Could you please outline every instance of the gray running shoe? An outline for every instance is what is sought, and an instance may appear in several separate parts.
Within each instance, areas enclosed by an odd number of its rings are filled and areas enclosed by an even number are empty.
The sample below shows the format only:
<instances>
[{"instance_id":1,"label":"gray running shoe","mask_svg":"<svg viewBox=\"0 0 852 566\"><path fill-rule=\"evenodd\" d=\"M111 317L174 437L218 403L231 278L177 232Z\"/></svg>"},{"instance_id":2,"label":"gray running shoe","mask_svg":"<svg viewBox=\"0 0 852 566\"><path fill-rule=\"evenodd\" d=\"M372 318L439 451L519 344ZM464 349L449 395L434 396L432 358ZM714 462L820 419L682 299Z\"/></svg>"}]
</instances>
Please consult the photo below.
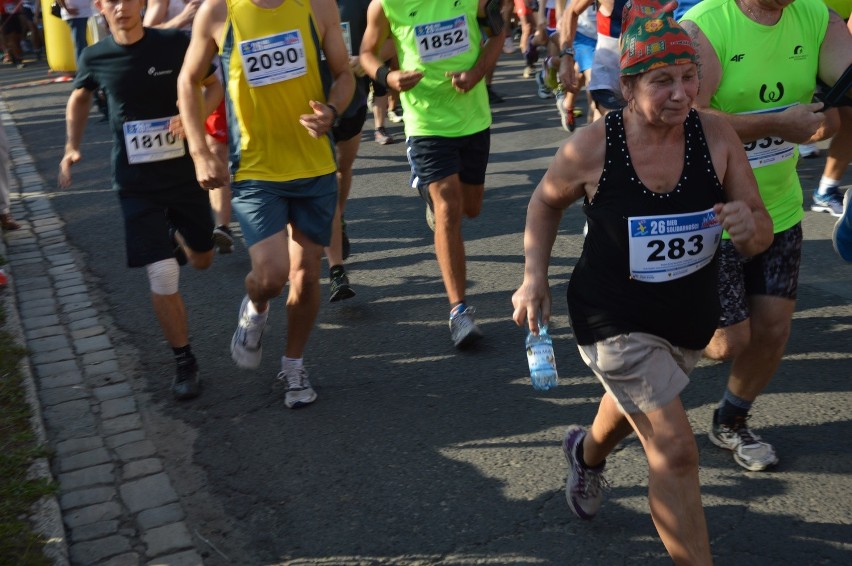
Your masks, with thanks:
<instances>
[{"instance_id":1,"label":"gray running shoe","mask_svg":"<svg viewBox=\"0 0 852 566\"><path fill-rule=\"evenodd\" d=\"M375 129L374 136L374 140L381 145L393 144L395 140L394 140L393 136L388 133L384 127L380 127Z\"/></svg>"},{"instance_id":2,"label":"gray running shoe","mask_svg":"<svg viewBox=\"0 0 852 566\"><path fill-rule=\"evenodd\" d=\"M761 437L753 433L748 427L746 422L748 417L743 418L733 425L727 425L719 422L719 410L715 409L713 416L713 422L709 437L712 443L722 448L732 451L734 459L740 466L750 471L761 471L777 464L779 460L771 444L761 441Z\"/></svg>"},{"instance_id":3,"label":"gray running shoe","mask_svg":"<svg viewBox=\"0 0 852 566\"><path fill-rule=\"evenodd\" d=\"M605 463L594 468L589 468L582 465L577 455L577 447L583 440L586 434L585 429L578 425L571 425L566 431L562 443L562 450L568 464L568 472L565 491L568 504L574 514L581 519L590 520L595 517L603 501L603 492L609 487L603 475Z\"/></svg>"},{"instance_id":4,"label":"gray running shoe","mask_svg":"<svg viewBox=\"0 0 852 566\"><path fill-rule=\"evenodd\" d=\"M225 225L219 225L214 228L212 235L214 242L214 244L220 254L227 254L232 253L234 241L232 233L229 227Z\"/></svg>"},{"instance_id":5,"label":"gray running shoe","mask_svg":"<svg viewBox=\"0 0 852 566\"><path fill-rule=\"evenodd\" d=\"M253 369L259 367L262 357L262 347L261 340L267 321L265 317L259 320L248 312L249 297L245 295L240 308L237 328L232 338L230 349L232 358L238 367L246 369Z\"/></svg>"},{"instance_id":6,"label":"gray running shoe","mask_svg":"<svg viewBox=\"0 0 852 566\"><path fill-rule=\"evenodd\" d=\"M279 372L277 379L283 381L286 385L285 405L289 408L293 409L302 407L314 402L317 396L308 379L307 372L304 367L299 368L292 368Z\"/></svg>"},{"instance_id":7,"label":"gray running shoe","mask_svg":"<svg viewBox=\"0 0 852 566\"><path fill-rule=\"evenodd\" d=\"M838 190L836 189L822 196L818 191L814 191L813 196L813 202L811 206L811 210L817 212L828 212L833 216L838 218L842 216L843 212L843 198Z\"/></svg>"},{"instance_id":8,"label":"gray running shoe","mask_svg":"<svg viewBox=\"0 0 852 566\"><path fill-rule=\"evenodd\" d=\"M482 333L475 323L474 318L475 309L470 306L466 306L463 310L450 318L449 325L453 342L456 348L463 348L472 344L476 341L482 338Z\"/></svg>"}]
</instances>

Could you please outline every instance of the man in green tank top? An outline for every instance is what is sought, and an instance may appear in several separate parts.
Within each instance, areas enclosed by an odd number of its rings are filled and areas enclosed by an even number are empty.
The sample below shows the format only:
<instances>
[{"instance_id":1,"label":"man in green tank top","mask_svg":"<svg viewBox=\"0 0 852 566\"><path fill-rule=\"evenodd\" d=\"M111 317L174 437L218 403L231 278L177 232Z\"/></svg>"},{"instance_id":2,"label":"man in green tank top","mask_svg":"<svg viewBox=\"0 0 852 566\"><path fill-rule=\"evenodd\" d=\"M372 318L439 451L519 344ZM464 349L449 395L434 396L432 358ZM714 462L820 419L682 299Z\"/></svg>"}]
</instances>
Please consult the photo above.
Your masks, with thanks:
<instances>
[{"instance_id":1,"label":"man in green tank top","mask_svg":"<svg viewBox=\"0 0 852 566\"><path fill-rule=\"evenodd\" d=\"M505 35L500 14L501 0L457 0L453 2L438 2L423 0L373 0L368 11L368 24L361 46L361 63L368 75L398 91L405 115L405 130L413 185L427 202L427 220L434 229L435 250L451 308L449 325L454 346L461 348L472 344L482 335L473 318L474 309L465 303L466 261L461 229L463 216L470 218L478 216L482 205L485 175L489 154L491 116L484 76L495 67ZM379 57L380 48L388 38L393 38L399 59L399 70L391 71ZM484 44L481 27L489 36Z\"/></svg>"},{"instance_id":2,"label":"man in green tank top","mask_svg":"<svg viewBox=\"0 0 852 566\"><path fill-rule=\"evenodd\" d=\"M721 113L739 134L758 182L760 192L774 223L774 241L768 250L746 262L725 239L720 248L719 290L722 312L719 327L704 354L714 359L733 360L727 388L713 418L710 441L733 452L736 463L751 471L761 471L779 462L773 446L751 432L746 423L753 402L771 379L781 360L789 336L795 304L802 238L803 195L796 169L798 144L825 139L833 134L822 103L811 103L817 78L833 85L852 61L852 40L841 18L818 0L703 0L685 14L681 23L692 38L698 55L701 84L696 106Z\"/></svg>"}]
</instances>

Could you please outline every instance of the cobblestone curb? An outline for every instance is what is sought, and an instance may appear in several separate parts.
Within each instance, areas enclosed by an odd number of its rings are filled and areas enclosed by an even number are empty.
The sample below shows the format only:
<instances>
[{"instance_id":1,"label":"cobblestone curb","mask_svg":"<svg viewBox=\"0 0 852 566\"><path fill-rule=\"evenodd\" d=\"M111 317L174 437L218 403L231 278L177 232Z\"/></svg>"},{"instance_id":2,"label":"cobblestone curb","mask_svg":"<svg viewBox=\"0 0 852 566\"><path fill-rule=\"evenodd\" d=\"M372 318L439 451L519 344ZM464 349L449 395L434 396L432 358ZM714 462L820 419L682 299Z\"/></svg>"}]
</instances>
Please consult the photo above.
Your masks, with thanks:
<instances>
[{"instance_id":1,"label":"cobblestone curb","mask_svg":"<svg viewBox=\"0 0 852 566\"><path fill-rule=\"evenodd\" d=\"M35 467L39 474L55 474L60 487L59 497L41 506L36 523L44 526L54 564L127 566L144 564L178 566L203 564L184 520L185 514L155 446L147 438L132 385L119 366L116 352L93 304L83 274L82 263L65 237L63 221L54 212L47 190L5 104L0 99L0 114L9 142L12 167L12 212L23 228L3 234L11 286L5 300L30 356L25 362L30 401L38 418L36 425L54 453L50 466L46 461Z\"/></svg>"}]
</instances>

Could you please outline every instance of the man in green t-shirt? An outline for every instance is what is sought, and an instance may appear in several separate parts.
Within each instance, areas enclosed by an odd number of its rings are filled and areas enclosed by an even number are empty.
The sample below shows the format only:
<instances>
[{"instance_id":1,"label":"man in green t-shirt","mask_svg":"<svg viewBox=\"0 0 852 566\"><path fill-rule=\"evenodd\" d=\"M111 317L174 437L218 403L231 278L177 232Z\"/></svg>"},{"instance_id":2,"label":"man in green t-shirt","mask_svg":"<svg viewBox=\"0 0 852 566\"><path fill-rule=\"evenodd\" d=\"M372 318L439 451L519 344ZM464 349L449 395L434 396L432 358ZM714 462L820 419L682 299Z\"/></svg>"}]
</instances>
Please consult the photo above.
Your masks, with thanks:
<instances>
[{"instance_id":1,"label":"man in green t-shirt","mask_svg":"<svg viewBox=\"0 0 852 566\"><path fill-rule=\"evenodd\" d=\"M831 136L822 103L811 103L817 78L833 85L852 61L852 40L841 18L818 0L703 0L685 14L680 24L692 37L698 56L701 85L695 105L722 114L739 134L758 182L760 193L774 223L774 242L767 251L745 261L725 239L720 246L719 287L722 314L718 330L704 353L711 358L733 360L727 388L713 418L710 441L733 452L736 463L751 471L761 471L779 462L773 446L752 432L746 424L752 404L771 379L781 361L790 331L796 296L802 241L803 193L796 170L799 144Z\"/></svg>"},{"instance_id":2,"label":"man in green t-shirt","mask_svg":"<svg viewBox=\"0 0 852 566\"><path fill-rule=\"evenodd\" d=\"M412 172L412 184L427 202L427 219L434 228L435 251L451 308L449 324L454 345L460 348L470 345L483 336L473 318L474 309L465 303L466 263L461 227L463 215L471 219L480 213L484 191L485 173L489 156L491 115L484 78L495 66L505 37L500 12L500 0L457 0L453 2L427 2L416 0L373 0L368 11L368 22L360 50L361 63L366 73L380 83L400 92L400 99L404 110L407 151ZM378 56L381 48L387 38L393 38L399 59L399 70L391 71ZM484 43L481 28L491 35Z\"/></svg>"}]
</instances>

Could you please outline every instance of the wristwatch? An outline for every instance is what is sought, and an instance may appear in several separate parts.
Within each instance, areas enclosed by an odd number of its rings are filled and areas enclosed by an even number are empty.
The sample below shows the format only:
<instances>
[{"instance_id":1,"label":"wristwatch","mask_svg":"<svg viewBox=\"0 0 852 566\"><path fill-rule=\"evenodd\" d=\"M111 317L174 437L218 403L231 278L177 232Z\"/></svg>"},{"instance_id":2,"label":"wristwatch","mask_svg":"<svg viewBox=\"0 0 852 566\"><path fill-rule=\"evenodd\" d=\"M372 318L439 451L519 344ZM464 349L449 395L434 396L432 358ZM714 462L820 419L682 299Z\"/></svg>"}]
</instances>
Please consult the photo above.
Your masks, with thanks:
<instances>
[{"instance_id":1,"label":"wristwatch","mask_svg":"<svg viewBox=\"0 0 852 566\"><path fill-rule=\"evenodd\" d=\"M332 127L336 127L338 126L340 122L340 118L339 113L336 107L332 104L328 104L325 106L327 106L332 110L333 116L333 120Z\"/></svg>"},{"instance_id":2,"label":"wristwatch","mask_svg":"<svg viewBox=\"0 0 852 566\"><path fill-rule=\"evenodd\" d=\"M563 48L559 55L562 56L570 55L572 58L575 56L575 52L574 47L571 46Z\"/></svg>"}]
</instances>

